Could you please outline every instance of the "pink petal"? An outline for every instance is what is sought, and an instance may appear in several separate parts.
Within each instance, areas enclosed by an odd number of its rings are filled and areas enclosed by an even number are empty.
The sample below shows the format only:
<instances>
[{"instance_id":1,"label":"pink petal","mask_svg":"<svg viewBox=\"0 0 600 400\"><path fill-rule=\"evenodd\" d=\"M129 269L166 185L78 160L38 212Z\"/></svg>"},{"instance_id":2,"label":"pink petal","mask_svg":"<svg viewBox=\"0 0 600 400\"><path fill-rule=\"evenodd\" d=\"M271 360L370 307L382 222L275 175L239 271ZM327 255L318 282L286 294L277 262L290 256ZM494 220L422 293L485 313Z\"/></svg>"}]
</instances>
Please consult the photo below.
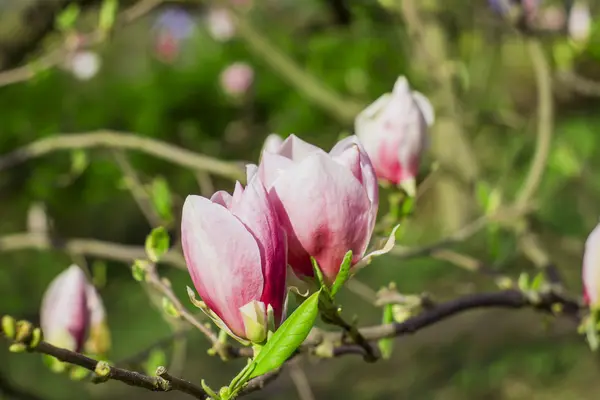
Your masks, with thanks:
<instances>
[{"instance_id":1,"label":"pink petal","mask_svg":"<svg viewBox=\"0 0 600 400\"><path fill-rule=\"evenodd\" d=\"M585 249L583 259L583 267L582 276L584 287L586 297L591 305L600 305L600 223L594 229L587 238L585 245Z\"/></svg>"},{"instance_id":2,"label":"pink petal","mask_svg":"<svg viewBox=\"0 0 600 400\"><path fill-rule=\"evenodd\" d=\"M283 144L283 139L278 135L274 133L267 136L267 137L264 142L262 152L278 153L282 144Z\"/></svg>"},{"instance_id":3,"label":"pink petal","mask_svg":"<svg viewBox=\"0 0 600 400\"><path fill-rule=\"evenodd\" d=\"M267 192L259 178L255 176L247 185L241 200L232 207L231 212L242 221L248 230L254 235L260 251L262 263L262 269L264 280L264 288L260 300L266 304L273 306L277 322L281 320L286 287L287 250L285 234L280 225L275 209L268 199Z\"/></svg>"},{"instance_id":4,"label":"pink petal","mask_svg":"<svg viewBox=\"0 0 600 400\"><path fill-rule=\"evenodd\" d=\"M89 324L89 316L86 296L87 278L82 270L77 265L72 265L56 277L51 283L45 293L42 301L40 317L42 330L47 341L60 347L74 345L68 350L77 351L81 350ZM65 336L70 339L70 343L62 342Z\"/></svg>"},{"instance_id":5,"label":"pink petal","mask_svg":"<svg viewBox=\"0 0 600 400\"><path fill-rule=\"evenodd\" d=\"M214 203L219 204L229 209L231 207L232 197L228 192L222 190L214 193L212 197L211 196L210 201Z\"/></svg>"},{"instance_id":6,"label":"pink petal","mask_svg":"<svg viewBox=\"0 0 600 400\"><path fill-rule=\"evenodd\" d=\"M323 150L318 147L304 141L293 134L289 136L284 140L278 152L278 154L294 161L297 162L301 161L310 155L316 152L323 152Z\"/></svg>"},{"instance_id":7,"label":"pink petal","mask_svg":"<svg viewBox=\"0 0 600 400\"><path fill-rule=\"evenodd\" d=\"M260 298L264 286L259 249L254 237L235 216L221 206L199 196L188 196L184 203L182 215L182 246L188 269L197 291L209 308L219 316L236 335L244 336L244 329L239 309L250 301Z\"/></svg>"},{"instance_id":8,"label":"pink petal","mask_svg":"<svg viewBox=\"0 0 600 400\"><path fill-rule=\"evenodd\" d=\"M310 258L311 254L318 261L327 279L332 281L337 274L341 262L347 250L352 250L357 261L361 258L365 251L371 235L369 231L371 203L362 185L347 168L332 160L328 155L316 152L278 179L269 194L278 207L280 220L286 228L288 235L288 261L297 274L312 276Z\"/></svg>"},{"instance_id":9,"label":"pink petal","mask_svg":"<svg viewBox=\"0 0 600 400\"><path fill-rule=\"evenodd\" d=\"M87 306L89 310L90 316L90 320L91 324L95 325L101 323L106 319L106 315L102 300L95 287L91 284L87 284L86 291Z\"/></svg>"},{"instance_id":10,"label":"pink petal","mask_svg":"<svg viewBox=\"0 0 600 400\"><path fill-rule=\"evenodd\" d=\"M375 225L377 216L379 200L379 187L375 170L367 153L357 136L351 136L341 140L334 146L330 152L330 155L335 159L340 154L345 154L348 148L357 147L359 151L360 161L360 168L361 176L359 179L366 191L371 203L371 219L369 231L372 231Z\"/></svg>"},{"instance_id":11,"label":"pink petal","mask_svg":"<svg viewBox=\"0 0 600 400\"><path fill-rule=\"evenodd\" d=\"M258 168L258 174L261 180L264 184L266 188L270 188L276 180L280 177L282 173L294 166L294 161L280 155L265 152L263 154L261 162Z\"/></svg>"}]
</instances>

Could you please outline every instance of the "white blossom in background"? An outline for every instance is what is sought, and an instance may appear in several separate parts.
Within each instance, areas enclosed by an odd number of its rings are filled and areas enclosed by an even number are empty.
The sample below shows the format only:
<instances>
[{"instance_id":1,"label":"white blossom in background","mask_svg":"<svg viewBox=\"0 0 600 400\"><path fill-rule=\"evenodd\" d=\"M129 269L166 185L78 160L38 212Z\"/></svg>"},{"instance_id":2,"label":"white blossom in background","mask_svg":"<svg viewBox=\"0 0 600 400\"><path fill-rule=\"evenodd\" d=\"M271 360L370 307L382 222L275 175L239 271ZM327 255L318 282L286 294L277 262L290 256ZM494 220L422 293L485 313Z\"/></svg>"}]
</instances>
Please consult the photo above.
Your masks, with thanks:
<instances>
[{"instance_id":1,"label":"white blossom in background","mask_svg":"<svg viewBox=\"0 0 600 400\"><path fill-rule=\"evenodd\" d=\"M591 31L592 19L589 7L587 3L583 1L576 1L570 9L568 21L568 28L569 36L574 40L580 42L587 40Z\"/></svg>"},{"instance_id":2,"label":"white blossom in background","mask_svg":"<svg viewBox=\"0 0 600 400\"><path fill-rule=\"evenodd\" d=\"M92 78L97 74L101 67L101 60L98 54L92 51L79 51L73 54L67 63L66 68L69 71L79 80L88 80Z\"/></svg>"},{"instance_id":3,"label":"white blossom in background","mask_svg":"<svg viewBox=\"0 0 600 400\"><path fill-rule=\"evenodd\" d=\"M243 62L237 62L230 65L221 73L220 80L221 86L224 92L234 97L242 95L248 91L254 80L254 71L251 66Z\"/></svg>"},{"instance_id":4,"label":"white blossom in background","mask_svg":"<svg viewBox=\"0 0 600 400\"><path fill-rule=\"evenodd\" d=\"M213 39L222 42L230 40L236 34L235 26L231 14L227 10L219 8L213 8L208 12L206 21L208 30Z\"/></svg>"}]
</instances>

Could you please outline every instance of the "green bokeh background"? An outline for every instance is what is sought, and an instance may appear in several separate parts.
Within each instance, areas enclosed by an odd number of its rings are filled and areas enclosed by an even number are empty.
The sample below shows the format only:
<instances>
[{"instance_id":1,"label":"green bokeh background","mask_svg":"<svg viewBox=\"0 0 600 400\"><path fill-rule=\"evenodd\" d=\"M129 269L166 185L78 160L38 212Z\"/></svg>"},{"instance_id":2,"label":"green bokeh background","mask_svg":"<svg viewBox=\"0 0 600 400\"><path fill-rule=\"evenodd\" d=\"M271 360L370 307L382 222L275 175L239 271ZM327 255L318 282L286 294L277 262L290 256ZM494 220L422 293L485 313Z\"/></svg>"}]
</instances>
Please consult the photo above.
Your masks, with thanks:
<instances>
[{"instance_id":1,"label":"green bokeh background","mask_svg":"<svg viewBox=\"0 0 600 400\"><path fill-rule=\"evenodd\" d=\"M97 48L103 62L99 74L89 81L80 81L58 68L26 82L0 88L0 155L39 138L65 133L110 129L158 139L213 157L230 160L256 160L267 133L295 134L327 149L353 126L323 110L250 50L242 37L221 44L210 37L203 21L203 10L193 9L196 33L182 44L180 58L173 64L163 64L152 55L156 12L118 31L110 42ZM596 399L600 390L600 367L573 323L566 319L549 320L531 311L484 310L457 316L411 336L397 339L393 358L370 365L353 356L330 360L301 360L316 399ZM462 128L479 166L478 180L499 189L506 203L513 199L527 171L535 148L536 87L532 68L523 44L523 37L490 12L484 0L428 1L421 3L443 34ZM421 45L407 35L404 20L374 1L347 1L353 19L349 25L336 24L326 1L304 0L297 2L259 1L250 16L260 31L297 62L300 67L346 98L366 104L390 89L398 75L407 75L416 89L428 95L439 88L413 52ZM32 203L44 203L59 235L142 245L150 227L123 184L121 171L109 150L85 151L89 164L81 174L72 174L73 153L65 151L51 154L0 172L0 235L26 231L26 213ZM580 271L584 239L597 223L600 210L599 150L600 102L595 96L584 96L557 79L554 89L556 107L554 137L532 224L574 295L581 292ZM127 358L172 332L124 263L107 262L107 281L99 290L105 301L113 340L111 360ZM398 261L394 256L380 257L358 279L376 289L393 281L403 293L431 292L438 300L495 289L492 279L431 258ZM97 385L70 381L67 376L51 374L37 355L13 354L0 345L0 375L3 383L41 399L73 399L186 398L181 393L153 393L114 382ZM28 249L2 252L0 259L0 313L38 321L38 307L47 284L72 261L64 252ZM504 232L493 240L483 231L457 248L516 278L521 271L535 272L534 266L518 250L513 233ZM441 207L467 208L470 220L479 214L475 193L464 189L473 204L446 204L425 194L400 241L404 245L426 244L453 231L435 211ZM226 363L206 355L208 343L198 332L188 333L181 376L198 384L202 377L214 387L226 383L242 365L241 361ZM200 190L192 171L131 151L128 157L146 184L161 176L169 183L176 216L186 195ZM225 95L219 85L219 73L234 61L247 61L256 70L253 91L240 104ZM600 78L600 33L595 29L586 48L573 55L573 68L590 79ZM346 312L357 314L362 325L379 323L382 312L347 290L340 296ZM298 397L287 371L274 384L247 398L284 399ZM160 271L171 279L176 293L187 303L185 288L191 281L185 272L164 268ZM559 45L567 43L562 35L552 34L541 40L554 69L561 60L552 57ZM233 183L215 176L214 186L231 191ZM428 154L425 167L436 160ZM102 260L87 258L88 266Z\"/></svg>"}]
</instances>

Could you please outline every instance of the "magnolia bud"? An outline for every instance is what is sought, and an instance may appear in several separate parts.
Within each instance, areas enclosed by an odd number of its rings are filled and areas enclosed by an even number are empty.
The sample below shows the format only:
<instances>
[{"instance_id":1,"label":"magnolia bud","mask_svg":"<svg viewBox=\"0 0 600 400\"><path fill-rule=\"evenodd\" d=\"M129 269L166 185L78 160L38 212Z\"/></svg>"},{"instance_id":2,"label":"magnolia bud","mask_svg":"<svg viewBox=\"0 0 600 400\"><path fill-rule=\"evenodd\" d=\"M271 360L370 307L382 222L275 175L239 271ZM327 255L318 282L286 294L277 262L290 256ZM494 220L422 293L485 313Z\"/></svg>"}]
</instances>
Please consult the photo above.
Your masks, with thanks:
<instances>
[{"instance_id":1,"label":"magnolia bud","mask_svg":"<svg viewBox=\"0 0 600 400\"><path fill-rule=\"evenodd\" d=\"M584 299L586 303L593 307L597 307L600 306L600 223L594 229L588 237L585 244L585 249L583 259L583 265L582 276L584 291Z\"/></svg>"},{"instance_id":2,"label":"magnolia bud","mask_svg":"<svg viewBox=\"0 0 600 400\"><path fill-rule=\"evenodd\" d=\"M238 182L232 195L223 191L216 192L210 199L199 196L188 196L185 201L182 214L182 246L188 269L195 287L206 306L212 311L215 322L232 336L241 341L261 342L266 338L268 321L267 311L272 308L274 316L274 325L278 326L283 320L287 261L286 248L286 238L273 205L268 198L266 190L261 180L256 175L244 189Z\"/></svg>"},{"instance_id":3,"label":"magnolia bud","mask_svg":"<svg viewBox=\"0 0 600 400\"><path fill-rule=\"evenodd\" d=\"M399 77L396 82L392 93L386 93L373 103L357 116L355 123L355 130L372 162L378 177L393 184L400 185L414 181L418 172L421 156L428 143L428 128L434 123L434 113L433 108L425 96L410 89L408 81L405 77Z\"/></svg>"}]
</instances>

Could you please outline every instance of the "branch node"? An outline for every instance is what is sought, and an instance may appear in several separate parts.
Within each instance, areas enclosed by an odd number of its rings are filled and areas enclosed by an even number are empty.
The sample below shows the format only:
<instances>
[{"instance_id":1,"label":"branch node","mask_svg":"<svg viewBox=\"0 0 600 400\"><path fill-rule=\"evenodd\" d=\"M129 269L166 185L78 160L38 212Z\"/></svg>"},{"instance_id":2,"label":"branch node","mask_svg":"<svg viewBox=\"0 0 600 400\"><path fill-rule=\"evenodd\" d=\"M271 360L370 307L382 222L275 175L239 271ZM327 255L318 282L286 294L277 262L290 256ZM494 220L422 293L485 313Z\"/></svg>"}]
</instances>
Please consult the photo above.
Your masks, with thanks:
<instances>
[{"instance_id":1,"label":"branch node","mask_svg":"<svg viewBox=\"0 0 600 400\"><path fill-rule=\"evenodd\" d=\"M6 337L10 339L14 339L16 332L16 322L14 318L8 315L6 315L2 317L0 328L1 327L3 333Z\"/></svg>"},{"instance_id":2,"label":"branch node","mask_svg":"<svg viewBox=\"0 0 600 400\"><path fill-rule=\"evenodd\" d=\"M96 374L99 379L98 378L98 382L108 380L109 377L111 372L111 368L109 364L108 363L103 361L99 361L94 369L94 373Z\"/></svg>"}]
</instances>

